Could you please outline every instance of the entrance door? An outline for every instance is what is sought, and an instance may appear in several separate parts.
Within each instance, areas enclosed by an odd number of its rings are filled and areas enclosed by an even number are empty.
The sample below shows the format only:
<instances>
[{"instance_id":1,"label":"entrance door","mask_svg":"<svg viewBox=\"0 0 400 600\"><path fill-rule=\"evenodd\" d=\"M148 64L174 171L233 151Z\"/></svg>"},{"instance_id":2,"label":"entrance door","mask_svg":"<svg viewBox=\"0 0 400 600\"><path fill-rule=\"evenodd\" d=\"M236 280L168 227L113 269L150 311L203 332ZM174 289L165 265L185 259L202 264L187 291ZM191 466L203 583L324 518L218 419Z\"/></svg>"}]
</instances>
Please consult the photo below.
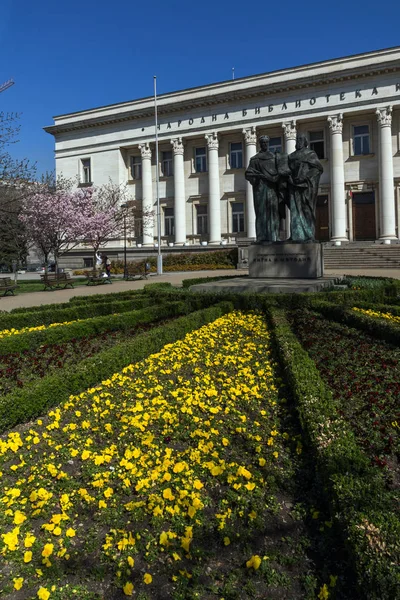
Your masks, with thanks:
<instances>
[{"instance_id":1,"label":"entrance door","mask_svg":"<svg viewBox=\"0 0 400 600\"><path fill-rule=\"evenodd\" d=\"M375 196L374 192L364 192L362 193L353 193L352 199L353 213L353 238L355 241L366 240L376 240L375 200Z\"/></svg>"},{"instance_id":2,"label":"entrance door","mask_svg":"<svg viewBox=\"0 0 400 600\"><path fill-rule=\"evenodd\" d=\"M317 197L316 214L316 223L315 236L316 240L323 242L329 240L329 214L328 195L320 195Z\"/></svg>"}]
</instances>

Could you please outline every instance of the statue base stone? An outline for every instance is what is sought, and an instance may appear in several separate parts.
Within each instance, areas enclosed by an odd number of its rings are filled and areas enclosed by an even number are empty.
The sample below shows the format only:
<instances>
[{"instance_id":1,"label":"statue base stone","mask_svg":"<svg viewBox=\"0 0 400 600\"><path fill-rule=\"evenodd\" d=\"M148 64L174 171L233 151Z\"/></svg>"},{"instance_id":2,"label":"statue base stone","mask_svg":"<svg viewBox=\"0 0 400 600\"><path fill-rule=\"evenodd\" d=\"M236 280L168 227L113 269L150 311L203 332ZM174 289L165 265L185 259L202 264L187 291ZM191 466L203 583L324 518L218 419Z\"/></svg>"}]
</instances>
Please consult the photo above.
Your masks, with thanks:
<instances>
[{"instance_id":1,"label":"statue base stone","mask_svg":"<svg viewBox=\"0 0 400 600\"><path fill-rule=\"evenodd\" d=\"M248 251L249 278L275 278L316 279L323 277L323 248L321 243L317 242L304 243L292 242L273 242L275 243L254 244L249 246Z\"/></svg>"}]
</instances>

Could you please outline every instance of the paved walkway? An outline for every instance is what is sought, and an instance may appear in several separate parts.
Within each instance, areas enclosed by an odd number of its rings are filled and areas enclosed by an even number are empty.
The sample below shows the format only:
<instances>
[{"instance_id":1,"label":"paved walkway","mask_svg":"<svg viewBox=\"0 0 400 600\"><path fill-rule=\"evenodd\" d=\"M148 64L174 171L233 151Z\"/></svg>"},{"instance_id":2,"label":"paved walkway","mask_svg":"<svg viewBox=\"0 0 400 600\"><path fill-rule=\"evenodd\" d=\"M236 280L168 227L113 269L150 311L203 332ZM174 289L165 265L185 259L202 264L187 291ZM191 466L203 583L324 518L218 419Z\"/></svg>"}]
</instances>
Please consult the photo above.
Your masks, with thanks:
<instances>
[{"instance_id":1,"label":"paved walkway","mask_svg":"<svg viewBox=\"0 0 400 600\"><path fill-rule=\"evenodd\" d=\"M10 311L15 308L36 306L57 303L64 303L68 302L70 298L78 296L88 296L98 294L105 294L141 289L150 283L168 282L175 286L181 286L182 280L203 277L233 276L241 274L247 274L247 271L223 270L214 270L212 271L202 271L178 273L166 273L160 276L153 275L147 280L135 280L131 281L117 280L113 280L113 284L107 284L87 286L79 286L73 289L50 290L41 292L24 293L19 295L13 296L0 297L0 310L6 311Z\"/></svg>"},{"instance_id":2,"label":"paved walkway","mask_svg":"<svg viewBox=\"0 0 400 600\"><path fill-rule=\"evenodd\" d=\"M70 298L77 296L88 296L98 294L105 294L125 291L130 290L141 289L146 285L150 283L161 282L168 282L175 286L181 286L182 280L203 277L231 276L235 275L239 276L248 274L246 270L235 271L231 270L216 270L212 271L205 271L174 273L166 273L161 276L153 276L148 280L125 281L121 280L114 280L112 285L107 284L95 286L80 286L73 289L55 290L27 293L15 296L0 297L0 310L6 311L10 311L14 308L36 306L57 303L63 303L68 302ZM364 275L374 277L388 277L400 279L400 269L335 269L333 270L325 270L325 277L339 277L345 274L358 275Z\"/></svg>"}]
</instances>

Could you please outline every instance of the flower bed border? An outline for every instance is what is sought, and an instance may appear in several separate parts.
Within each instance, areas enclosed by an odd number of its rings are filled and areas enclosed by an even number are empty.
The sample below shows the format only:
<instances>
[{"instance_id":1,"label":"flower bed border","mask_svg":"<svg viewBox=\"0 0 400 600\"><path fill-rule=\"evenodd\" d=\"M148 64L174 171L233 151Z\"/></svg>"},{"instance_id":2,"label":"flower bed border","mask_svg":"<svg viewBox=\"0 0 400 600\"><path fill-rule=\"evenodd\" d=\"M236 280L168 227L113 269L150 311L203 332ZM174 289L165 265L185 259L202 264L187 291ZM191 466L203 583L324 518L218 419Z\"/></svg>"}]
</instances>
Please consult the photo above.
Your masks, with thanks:
<instances>
[{"instance_id":1,"label":"flower bed border","mask_svg":"<svg viewBox=\"0 0 400 600\"><path fill-rule=\"evenodd\" d=\"M395 345L400 345L400 327L382 318L365 315L347 308L332 303L321 301L314 301L312 308L327 318L354 328L364 331L373 337ZM380 305L373 305L372 308L376 308Z\"/></svg>"},{"instance_id":2,"label":"flower bed border","mask_svg":"<svg viewBox=\"0 0 400 600\"><path fill-rule=\"evenodd\" d=\"M48 328L43 330L28 332L3 338L0 342L0 355L6 355L12 352L20 352L26 349L31 350L44 344L56 344L68 341L75 338L80 338L107 331L124 330L130 329L141 323L147 323L184 314L193 310L191 305L186 302L179 302L175 300L168 305L160 304L114 315L108 315L90 318L78 322L66 323L61 326Z\"/></svg>"},{"instance_id":3,"label":"flower bed border","mask_svg":"<svg viewBox=\"0 0 400 600\"><path fill-rule=\"evenodd\" d=\"M20 423L26 422L37 417L49 408L67 400L70 395L78 394L90 387L94 386L114 373L121 370L129 364L141 360L147 356L160 350L165 344L172 343L181 338L189 332L194 330L232 310L232 303L222 302L216 306L191 313L150 331L136 336L131 342L115 346L82 361L72 367L62 369L60 373L50 375L2 398L0 402L0 433ZM171 312L179 310L188 311L188 305L181 303L176 303ZM162 307L155 307L152 311L160 311Z\"/></svg>"},{"instance_id":4,"label":"flower bed border","mask_svg":"<svg viewBox=\"0 0 400 600\"><path fill-rule=\"evenodd\" d=\"M319 471L325 486L332 513L338 515L352 556L362 597L371 600L392 600L397 596L400 577L398 566L400 558L400 521L391 510L392 498L380 473L371 466L366 456L358 446L354 436L344 419L337 415L337 403L321 378L315 364L292 332L283 310L273 308L268 311L274 339L292 391L303 430L310 446L315 454Z\"/></svg>"},{"instance_id":5,"label":"flower bed border","mask_svg":"<svg viewBox=\"0 0 400 600\"><path fill-rule=\"evenodd\" d=\"M42 325L46 325L57 322L61 322L91 318L142 309L150 305L154 300L143 295L140 297L119 301L102 302L92 303L88 302L84 304L57 308L46 309L29 313L25 312L16 314L12 314L0 315L0 330L13 328L17 329L25 327L32 327Z\"/></svg>"}]
</instances>

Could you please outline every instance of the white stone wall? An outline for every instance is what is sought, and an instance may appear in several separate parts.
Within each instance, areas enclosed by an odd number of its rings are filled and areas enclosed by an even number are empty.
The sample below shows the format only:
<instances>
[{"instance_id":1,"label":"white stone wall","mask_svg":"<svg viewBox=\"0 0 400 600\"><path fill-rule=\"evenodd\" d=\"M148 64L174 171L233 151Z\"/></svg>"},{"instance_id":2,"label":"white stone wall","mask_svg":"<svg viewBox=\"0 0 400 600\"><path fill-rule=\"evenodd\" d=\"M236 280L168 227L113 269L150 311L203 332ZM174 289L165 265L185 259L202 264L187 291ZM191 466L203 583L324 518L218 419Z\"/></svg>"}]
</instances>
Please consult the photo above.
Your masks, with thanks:
<instances>
[{"instance_id":1,"label":"white stone wall","mask_svg":"<svg viewBox=\"0 0 400 600\"><path fill-rule=\"evenodd\" d=\"M183 165L184 194L186 201L186 237L194 243L200 242L196 233L196 203L206 203L216 209L215 192L210 193L210 180L215 191L216 180L208 173L194 173L194 148L209 147L205 135L211 136L218 146L220 239L236 238L230 235L232 202L243 202L247 212L251 203L243 169L231 169L229 162L230 142L242 142L244 165L246 152L243 129L255 131L257 136L281 137L283 148L287 142L293 148L294 141L285 138L283 123L292 123L298 132L323 131L325 144L324 172L320 180L321 192L329 195L331 238L339 240L352 239L351 191L374 190L375 196L377 235L389 239L399 235L398 219L400 204L400 47L246 78L164 95L159 98L159 157L161 162L163 152L172 150L171 140L178 139L184 144ZM141 156L140 146L148 144L151 151L152 202L156 203L156 178L154 120L151 115L154 100L148 98L57 117L53 126L46 129L56 137L56 173L71 178L80 177L81 159L90 158L93 184L102 185L111 180L116 183L127 184L130 196L141 201L143 194L142 180L129 181L130 155ZM370 127L370 155L353 156L353 127L362 124ZM159 194L161 207L175 206L175 178L160 176ZM332 126L335 132L335 144L341 139L342 165L337 166L337 147L332 157ZM391 131L392 147L391 160L389 155L388 125ZM390 123L378 120L377 109ZM392 191L388 182L392 172L394 180ZM337 179L331 181L333 171Z\"/></svg>"}]
</instances>

